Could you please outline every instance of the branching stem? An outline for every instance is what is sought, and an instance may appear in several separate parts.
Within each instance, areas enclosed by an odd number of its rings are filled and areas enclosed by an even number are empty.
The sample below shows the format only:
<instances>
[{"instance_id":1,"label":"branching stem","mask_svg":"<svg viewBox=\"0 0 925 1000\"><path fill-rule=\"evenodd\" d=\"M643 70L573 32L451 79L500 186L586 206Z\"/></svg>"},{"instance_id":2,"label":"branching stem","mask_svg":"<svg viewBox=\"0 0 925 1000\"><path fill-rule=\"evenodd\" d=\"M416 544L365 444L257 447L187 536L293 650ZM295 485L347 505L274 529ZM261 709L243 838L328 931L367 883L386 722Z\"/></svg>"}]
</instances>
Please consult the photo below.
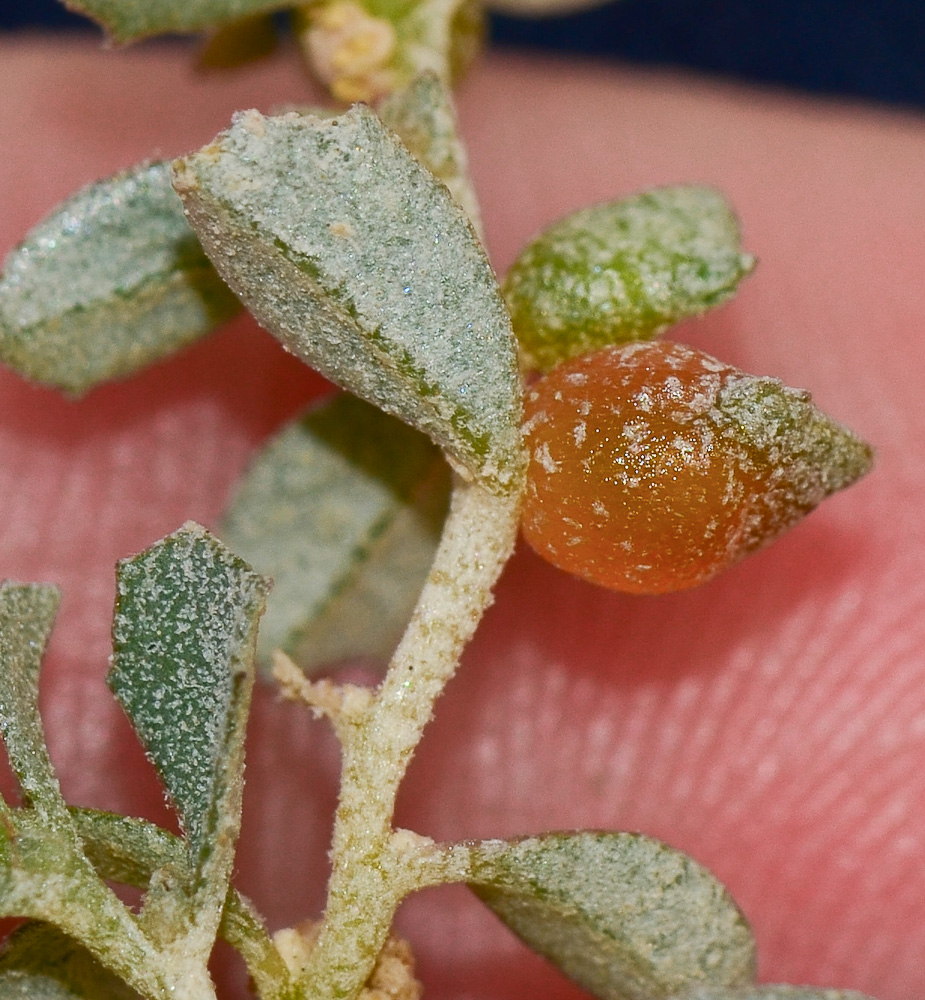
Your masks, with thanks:
<instances>
[{"instance_id":1,"label":"branching stem","mask_svg":"<svg viewBox=\"0 0 925 1000\"><path fill-rule=\"evenodd\" d=\"M409 892L434 881L434 863L440 852L391 827L396 794L415 748L432 714L434 702L455 672L461 653L491 601L492 589L513 548L518 523L519 496L494 496L479 485L456 481L449 515L435 560L407 630L393 658L382 685L366 710L345 720L337 727L343 743L342 784L333 837L333 866L324 921L310 963L300 983L301 995L317 1000L349 1000L359 993L388 934L397 903ZM459 877L454 853L445 854L448 878ZM419 873L408 857L417 851L428 860Z\"/></svg>"}]
</instances>

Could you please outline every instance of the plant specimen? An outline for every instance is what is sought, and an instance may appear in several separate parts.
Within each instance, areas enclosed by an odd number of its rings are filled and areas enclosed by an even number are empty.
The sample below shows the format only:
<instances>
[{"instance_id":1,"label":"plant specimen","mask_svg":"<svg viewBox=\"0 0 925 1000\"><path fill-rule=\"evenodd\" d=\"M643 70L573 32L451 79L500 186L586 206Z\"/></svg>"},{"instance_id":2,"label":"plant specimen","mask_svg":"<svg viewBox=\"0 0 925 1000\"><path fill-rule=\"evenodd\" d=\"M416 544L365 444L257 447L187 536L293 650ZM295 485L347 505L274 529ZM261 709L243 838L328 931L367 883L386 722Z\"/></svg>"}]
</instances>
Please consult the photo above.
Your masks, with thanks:
<instances>
[{"instance_id":1,"label":"plant specimen","mask_svg":"<svg viewBox=\"0 0 925 1000\"><path fill-rule=\"evenodd\" d=\"M220 540L191 523L119 566L111 688L129 715L180 816L182 838L141 820L67 807L51 771L37 710L38 669L58 598L49 586L7 584L0 605L2 735L23 792L20 806L4 805L2 913L29 919L9 940L2 961L3 988L14 996L213 996L207 963L218 934L241 952L260 997L417 996L406 946L389 937L395 908L409 892L447 882L464 882L519 935L596 996L608 998L837 998L847 993L754 984L754 944L746 922L717 879L684 854L641 834L598 831L558 832L514 839L437 843L392 824L396 793L434 704L488 603L523 516L529 542L559 565L609 586L658 591L693 585L770 539L828 494L864 474L871 459L868 447L775 380L752 378L702 353L649 338L729 297L752 265L727 204L713 190L678 186L577 213L537 237L498 288L478 239L479 220L446 82L470 58L476 14L424 4L395 10L340 2L300 10L296 27L312 65L338 98L374 102L334 111L242 112L214 142L177 162L145 164L79 193L32 232L7 261L0 287L1 356L29 377L79 395L105 378L123 376L208 332L243 305L287 348L352 393L327 401L284 430L259 457L231 505ZM230 886L241 799L244 727L257 661L270 665L284 693L331 721L342 745L343 764L325 916L270 937L251 905ZM260 12L267 3L201 10L201 4L86 4L119 39ZM319 665L351 655L382 655L390 664L376 690L314 677ZM139 887L144 903L133 912L110 890L112 881Z\"/></svg>"}]
</instances>

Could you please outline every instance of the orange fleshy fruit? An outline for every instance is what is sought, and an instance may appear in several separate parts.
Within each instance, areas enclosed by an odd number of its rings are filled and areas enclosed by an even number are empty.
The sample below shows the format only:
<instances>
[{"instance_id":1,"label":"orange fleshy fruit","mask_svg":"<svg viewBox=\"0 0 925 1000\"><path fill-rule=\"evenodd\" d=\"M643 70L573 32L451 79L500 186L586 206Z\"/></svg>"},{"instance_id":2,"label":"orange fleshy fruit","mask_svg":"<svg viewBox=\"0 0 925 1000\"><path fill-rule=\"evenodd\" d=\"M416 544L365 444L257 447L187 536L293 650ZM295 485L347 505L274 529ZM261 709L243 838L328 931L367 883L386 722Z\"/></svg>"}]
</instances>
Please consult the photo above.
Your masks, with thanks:
<instances>
[{"instance_id":1,"label":"orange fleshy fruit","mask_svg":"<svg viewBox=\"0 0 925 1000\"><path fill-rule=\"evenodd\" d=\"M522 529L529 544L549 562L584 579L618 591L645 594L664 593L698 586L781 534L832 493L853 483L872 466L871 447L813 406L808 393L788 388L776 379L748 375L696 349L665 341L615 346L565 362L531 385L526 394L524 436L530 459Z\"/></svg>"}]
</instances>

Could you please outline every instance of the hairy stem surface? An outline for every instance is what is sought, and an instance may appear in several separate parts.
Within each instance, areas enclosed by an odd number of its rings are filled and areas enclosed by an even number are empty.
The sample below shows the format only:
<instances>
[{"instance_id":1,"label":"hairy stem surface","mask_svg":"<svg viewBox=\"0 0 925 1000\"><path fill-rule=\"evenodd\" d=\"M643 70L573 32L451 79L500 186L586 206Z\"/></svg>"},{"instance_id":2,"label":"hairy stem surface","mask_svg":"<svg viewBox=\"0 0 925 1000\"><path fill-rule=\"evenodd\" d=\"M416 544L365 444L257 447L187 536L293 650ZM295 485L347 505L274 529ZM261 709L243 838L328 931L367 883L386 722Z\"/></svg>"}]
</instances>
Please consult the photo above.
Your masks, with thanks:
<instances>
[{"instance_id":1,"label":"hairy stem surface","mask_svg":"<svg viewBox=\"0 0 925 1000\"><path fill-rule=\"evenodd\" d=\"M391 830L397 789L426 724L432 716L434 702L456 670L460 655L492 599L492 589L513 549L518 524L519 496L495 496L476 484L457 482L439 549L413 615L382 684L370 706L337 726L344 744L341 794L333 836L333 867L324 922L310 964L300 984L304 995L317 1000L348 1000L359 993L386 938L397 904L411 891L433 880L433 850L404 832ZM447 877L458 877L452 855L446 855ZM413 862L428 855L428 864L420 866Z\"/></svg>"}]
</instances>

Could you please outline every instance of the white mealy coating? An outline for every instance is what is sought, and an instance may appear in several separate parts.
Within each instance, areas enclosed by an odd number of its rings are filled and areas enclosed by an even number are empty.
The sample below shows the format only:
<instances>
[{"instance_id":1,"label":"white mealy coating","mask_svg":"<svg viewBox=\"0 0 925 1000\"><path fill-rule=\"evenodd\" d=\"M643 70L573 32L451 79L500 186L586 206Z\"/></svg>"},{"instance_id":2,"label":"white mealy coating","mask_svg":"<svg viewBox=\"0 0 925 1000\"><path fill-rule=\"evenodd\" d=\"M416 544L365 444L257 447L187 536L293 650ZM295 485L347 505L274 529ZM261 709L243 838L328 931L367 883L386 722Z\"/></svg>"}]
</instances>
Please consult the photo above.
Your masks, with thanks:
<instances>
[{"instance_id":1,"label":"white mealy coating","mask_svg":"<svg viewBox=\"0 0 925 1000\"><path fill-rule=\"evenodd\" d=\"M605 1000L646 1000L671 996L693 983L704 982L719 986L748 984L754 973L754 941L746 921L719 882L692 859L655 840L636 834L583 831L477 844L473 849L474 881L481 896L530 946L551 958L574 979Z\"/></svg>"},{"instance_id":2,"label":"white mealy coating","mask_svg":"<svg viewBox=\"0 0 925 1000\"><path fill-rule=\"evenodd\" d=\"M166 162L138 166L77 192L31 231L21 245L8 255L0 281L0 357L27 377L78 393L105 379L124 375L200 337L241 308L213 271L183 215L182 206L170 183L170 167Z\"/></svg>"},{"instance_id":3,"label":"white mealy coating","mask_svg":"<svg viewBox=\"0 0 925 1000\"><path fill-rule=\"evenodd\" d=\"M740 250L737 220L721 196L713 190L689 185L657 189L616 202L587 207L548 227L522 253L506 277L504 290L528 364L546 371L557 362L614 343L650 337L678 319L700 313L728 298L755 262Z\"/></svg>"},{"instance_id":4,"label":"white mealy coating","mask_svg":"<svg viewBox=\"0 0 925 1000\"><path fill-rule=\"evenodd\" d=\"M453 674L460 655L491 600L492 588L513 547L518 521L517 499L493 496L477 485L457 483L449 516L434 564L406 633L375 700L361 716L340 727L344 748L341 795L332 852L334 866L325 921L303 985L308 996L351 996L366 979L385 938L395 907L404 894L431 882L464 878L469 852L435 852L425 844L410 842L406 833L391 831L391 817L398 785L432 712L433 702ZM422 858L425 864L409 864L409 859Z\"/></svg>"},{"instance_id":5,"label":"white mealy coating","mask_svg":"<svg viewBox=\"0 0 925 1000\"><path fill-rule=\"evenodd\" d=\"M427 432L466 470L496 490L510 490L520 474L520 389L510 325L485 255L463 213L442 184L424 169L368 109L358 107L336 118L322 120L294 115L263 119L256 111L237 115L232 128L198 154L177 163L175 183L191 220L217 269L262 323L290 349L338 383Z\"/></svg>"}]
</instances>

